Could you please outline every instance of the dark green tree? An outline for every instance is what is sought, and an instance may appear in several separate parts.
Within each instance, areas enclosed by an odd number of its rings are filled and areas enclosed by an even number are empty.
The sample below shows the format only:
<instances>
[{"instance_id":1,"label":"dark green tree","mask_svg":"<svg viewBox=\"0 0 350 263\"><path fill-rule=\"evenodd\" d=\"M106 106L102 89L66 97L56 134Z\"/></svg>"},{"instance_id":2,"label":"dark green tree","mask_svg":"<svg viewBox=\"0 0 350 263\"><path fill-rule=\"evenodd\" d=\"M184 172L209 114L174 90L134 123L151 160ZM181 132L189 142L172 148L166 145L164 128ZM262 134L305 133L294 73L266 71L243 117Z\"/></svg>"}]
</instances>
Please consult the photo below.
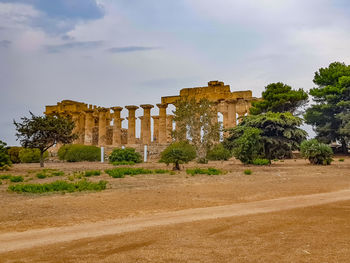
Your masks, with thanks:
<instances>
[{"instance_id":1,"label":"dark green tree","mask_svg":"<svg viewBox=\"0 0 350 263\"><path fill-rule=\"evenodd\" d=\"M306 110L306 114L304 116L306 123L313 126L318 139L324 143L328 143L336 141L341 144L343 153L347 153L348 152L347 148L350 140L350 126L349 122L350 118L350 66L345 65L344 63L335 62L330 64L327 68L321 68L315 74L313 82L318 86L310 90L310 95L312 95L315 103L311 107Z\"/></svg>"},{"instance_id":2,"label":"dark green tree","mask_svg":"<svg viewBox=\"0 0 350 263\"><path fill-rule=\"evenodd\" d=\"M0 140L0 170L5 169L7 169L10 165L11 167L12 161L11 163L10 157L8 153L8 149L6 147L7 144L4 142Z\"/></svg>"},{"instance_id":3,"label":"dark green tree","mask_svg":"<svg viewBox=\"0 0 350 263\"><path fill-rule=\"evenodd\" d=\"M162 162L168 164L173 163L173 170L180 170L180 164L187 163L193 160L196 156L196 152L194 146L193 146L186 141L182 141L180 142L174 142L170 145L161 153L161 157L160 162Z\"/></svg>"},{"instance_id":4,"label":"dark green tree","mask_svg":"<svg viewBox=\"0 0 350 263\"><path fill-rule=\"evenodd\" d=\"M292 151L299 149L300 143L306 139L307 133L298 127L302 124L302 119L294 116L289 112L279 113L269 112L265 114L245 116L242 122L236 127L229 130L230 134L228 138L225 139L224 144L228 149L232 149L236 156L242 156L238 158L245 161L242 162L250 163L255 158L265 158L270 160L274 159L289 158L292 156ZM238 147L241 151L234 150Z\"/></svg>"},{"instance_id":5,"label":"dark green tree","mask_svg":"<svg viewBox=\"0 0 350 263\"><path fill-rule=\"evenodd\" d=\"M308 102L308 94L302 89L294 90L288 85L287 85L280 82L276 83L272 83L266 86L264 92L262 92L262 100L258 101L252 103L252 107L250 109L250 113L253 115L257 115L263 113L270 112L289 112L295 114L298 108L304 105Z\"/></svg>"},{"instance_id":6,"label":"dark green tree","mask_svg":"<svg viewBox=\"0 0 350 263\"><path fill-rule=\"evenodd\" d=\"M214 110L213 103L206 99L202 99L198 102L194 98L190 99L184 99L180 100L175 103L176 109L174 112L174 119L177 126L173 134L175 141L183 141L190 140L196 150L197 156L199 160L206 159L207 153L220 139L220 126L217 120L217 112Z\"/></svg>"},{"instance_id":7,"label":"dark green tree","mask_svg":"<svg viewBox=\"0 0 350 263\"><path fill-rule=\"evenodd\" d=\"M44 165L44 153L51 147L58 143L69 144L79 137L72 133L75 126L74 122L70 118L66 118L59 116L37 116L30 112L31 118L23 117L21 118L22 122L13 121L17 131L16 135L22 146L25 148L40 149L40 166L43 167Z\"/></svg>"}]
</instances>

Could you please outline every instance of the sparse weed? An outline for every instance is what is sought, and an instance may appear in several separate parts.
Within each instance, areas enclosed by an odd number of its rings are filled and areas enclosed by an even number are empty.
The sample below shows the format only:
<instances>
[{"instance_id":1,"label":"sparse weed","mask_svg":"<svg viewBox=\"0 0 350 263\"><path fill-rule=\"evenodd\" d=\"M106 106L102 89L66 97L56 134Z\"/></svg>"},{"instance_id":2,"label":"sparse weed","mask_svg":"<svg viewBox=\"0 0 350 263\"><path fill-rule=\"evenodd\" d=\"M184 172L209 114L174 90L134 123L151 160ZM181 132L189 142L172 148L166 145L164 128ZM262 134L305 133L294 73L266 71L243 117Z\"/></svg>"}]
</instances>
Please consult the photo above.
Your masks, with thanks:
<instances>
[{"instance_id":1,"label":"sparse weed","mask_svg":"<svg viewBox=\"0 0 350 263\"><path fill-rule=\"evenodd\" d=\"M220 169L212 168L204 169L198 168L194 168L196 169L187 169L186 172L187 174L191 174L193 176L197 174L201 174L214 175L218 175L223 173Z\"/></svg>"},{"instance_id":2,"label":"sparse weed","mask_svg":"<svg viewBox=\"0 0 350 263\"><path fill-rule=\"evenodd\" d=\"M337 161L342 162L346 161L342 158L341 158Z\"/></svg>"},{"instance_id":3,"label":"sparse weed","mask_svg":"<svg viewBox=\"0 0 350 263\"><path fill-rule=\"evenodd\" d=\"M251 175L252 173L253 172L249 169L245 169L247 170L244 170L244 174L247 175Z\"/></svg>"},{"instance_id":4,"label":"sparse weed","mask_svg":"<svg viewBox=\"0 0 350 263\"><path fill-rule=\"evenodd\" d=\"M84 176L87 177L93 176L97 176L101 175L101 171L99 170L91 170L89 171L85 171Z\"/></svg>"},{"instance_id":5,"label":"sparse weed","mask_svg":"<svg viewBox=\"0 0 350 263\"><path fill-rule=\"evenodd\" d=\"M106 173L112 177L115 178L124 178L126 174L127 175L132 175L130 176L141 174L152 174L153 172L152 170L141 168L128 168L125 167L121 168L117 168L105 170L105 174Z\"/></svg>"}]
</instances>

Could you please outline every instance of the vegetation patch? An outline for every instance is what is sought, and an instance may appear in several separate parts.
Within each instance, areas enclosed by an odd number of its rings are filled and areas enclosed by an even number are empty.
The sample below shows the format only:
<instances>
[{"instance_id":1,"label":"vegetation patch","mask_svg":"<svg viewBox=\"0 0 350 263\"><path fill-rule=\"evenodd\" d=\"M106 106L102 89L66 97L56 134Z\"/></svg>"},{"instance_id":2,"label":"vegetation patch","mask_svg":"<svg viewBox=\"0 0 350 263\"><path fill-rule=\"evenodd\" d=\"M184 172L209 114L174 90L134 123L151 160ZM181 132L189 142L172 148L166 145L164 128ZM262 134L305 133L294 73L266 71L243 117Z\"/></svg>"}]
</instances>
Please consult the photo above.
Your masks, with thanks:
<instances>
[{"instance_id":1,"label":"vegetation patch","mask_svg":"<svg viewBox=\"0 0 350 263\"><path fill-rule=\"evenodd\" d=\"M161 174L170 173L171 171L164 169L156 169L155 168L154 173L159 174Z\"/></svg>"},{"instance_id":2,"label":"vegetation patch","mask_svg":"<svg viewBox=\"0 0 350 263\"><path fill-rule=\"evenodd\" d=\"M270 161L267 159L256 159L254 160L253 160L252 164L255 165L263 166L264 165L270 165Z\"/></svg>"},{"instance_id":3,"label":"vegetation patch","mask_svg":"<svg viewBox=\"0 0 350 263\"><path fill-rule=\"evenodd\" d=\"M105 170L105 172L109 175L114 178L124 178L126 174L127 175L131 175L146 174L152 174L153 172L152 170L141 168L129 168L124 167L120 168L117 168Z\"/></svg>"},{"instance_id":4,"label":"vegetation patch","mask_svg":"<svg viewBox=\"0 0 350 263\"><path fill-rule=\"evenodd\" d=\"M228 149L224 148L223 144L220 143L220 144L215 145L207 154L207 159L210 160L227 160L231 158L232 156L231 152Z\"/></svg>"},{"instance_id":5,"label":"vegetation patch","mask_svg":"<svg viewBox=\"0 0 350 263\"><path fill-rule=\"evenodd\" d=\"M38 163L40 162L41 154L39 149L21 148L18 154L19 158L21 163ZM43 158L45 159L49 156L48 152L45 151L43 154Z\"/></svg>"},{"instance_id":6,"label":"vegetation patch","mask_svg":"<svg viewBox=\"0 0 350 263\"><path fill-rule=\"evenodd\" d=\"M101 175L101 171L99 170L91 170L89 171L85 171L84 176L87 177L93 176L97 176Z\"/></svg>"},{"instance_id":7,"label":"vegetation patch","mask_svg":"<svg viewBox=\"0 0 350 263\"><path fill-rule=\"evenodd\" d=\"M180 164L187 163L192 160L196 157L196 151L194 147L192 145L185 141L181 141L179 142L175 142L168 146L161 154L161 158L159 162L162 162L167 164L173 163L173 170L180 170Z\"/></svg>"},{"instance_id":8,"label":"vegetation patch","mask_svg":"<svg viewBox=\"0 0 350 263\"><path fill-rule=\"evenodd\" d=\"M322 165L329 165L333 161L332 156L333 156L333 152L330 146L327 145L319 142L315 139L310 139L312 140L303 141L301 144L300 148L301 152L301 156L309 160L311 164Z\"/></svg>"},{"instance_id":9,"label":"vegetation patch","mask_svg":"<svg viewBox=\"0 0 350 263\"><path fill-rule=\"evenodd\" d=\"M342 162L346 161L342 158L341 158L337 161Z\"/></svg>"},{"instance_id":10,"label":"vegetation patch","mask_svg":"<svg viewBox=\"0 0 350 263\"><path fill-rule=\"evenodd\" d=\"M249 169L245 169L247 170L244 170L244 174L247 175L251 175L252 173L253 172Z\"/></svg>"},{"instance_id":11,"label":"vegetation patch","mask_svg":"<svg viewBox=\"0 0 350 263\"><path fill-rule=\"evenodd\" d=\"M214 168L203 169L199 168L194 168L196 169L187 169L186 172L187 174L191 174L193 176L197 174L201 174L214 175L218 175L223 173L222 170Z\"/></svg>"},{"instance_id":12,"label":"vegetation patch","mask_svg":"<svg viewBox=\"0 0 350 263\"><path fill-rule=\"evenodd\" d=\"M9 191L20 193L36 193L59 192L69 192L92 191L100 191L106 189L107 182L102 180L97 183L92 182L85 180L81 180L81 181L73 183L68 182L64 181L56 181L51 183L39 184L22 184L12 185L8 187Z\"/></svg>"},{"instance_id":13,"label":"vegetation patch","mask_svg":"<svg viewBox=\"0 0 350 263\"><path fill-rule=\"evenodd\" d=\"M24 180L23 176L15 176L8 174L6 175L0 175L0 179L5 180L10 180L12 182L23 182Z\"/></svg>"},{"instance_id":14,"label":"vegetation patch","mask_svg":"<svg viewBox=\"0 0 350 263\"><path fill-rule=\"evenodd\" d=\"M43 169L43 170L36 174L36 177L40 179L43 179L47 177L62 176L64 175L64 172L56 169Z\"/></svg>"},{"instance_id":15,"label":"vegetation patch","mask_svg":"<svg viewBox=\"0 0 350 263\"><path fill-rule=\"evenodd\" d=\"M132 161L118 161L116 162L112 162L112 164L116 166L121 165L133 165L136 163Z\"/></svg>"}]
</instances>

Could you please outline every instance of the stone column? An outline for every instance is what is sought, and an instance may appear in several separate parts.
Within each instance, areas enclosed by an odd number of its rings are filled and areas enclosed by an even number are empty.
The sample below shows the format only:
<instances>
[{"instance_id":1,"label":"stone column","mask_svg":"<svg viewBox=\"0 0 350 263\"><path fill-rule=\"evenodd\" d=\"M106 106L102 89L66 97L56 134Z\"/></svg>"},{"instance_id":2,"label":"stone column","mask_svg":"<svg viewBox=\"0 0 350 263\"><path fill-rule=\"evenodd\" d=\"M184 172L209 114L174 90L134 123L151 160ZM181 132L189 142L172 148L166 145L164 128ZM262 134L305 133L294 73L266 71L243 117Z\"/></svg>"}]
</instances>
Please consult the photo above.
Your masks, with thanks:
<instances>
[{"instance_id":1,"label":"stone column","mask_svg":"<svg viewBox=\"0 0 350 263\"><path fill-rule=\"evenodd\" d=\"M159 138L159 116L152 116L153 120L153 142L158 142Z\"/></svg>"},{"instance_id":2,"label":"stone column","mask_svg":"<svg viewBox=\"0 0 350 263\"><path fill-rule=\"evenodd\" d=\"M167 104L157 104L157 105L159 109L159 138L158 142L162 144L168 143L167 142L167 137L166 120L166 114Z\"/></svg>"},{"instance_id":3,"label":"stone column","mask_svg":"<svg viewBox=\"0 0 350 263\"><path fill-rule=\"evenodd\" d=\"M172 142L172 138L173 124L173 120L174 116L172 115L167 115L166 125L167 127L167 142L170 143Z\"/></svg>"},{"instance_id":4,"label":"stone column","mask_svg":"<svg viewBox=\"0 0 350 263\"><path fill-rule=\"evenodd\" d=\"M143 104L145 105L140 105L142 109L143 107L144 113L143 118L141 124L141 128L142 134L141 139L143 144L150 144L151 142L151 110L154 106L150 104Z\"/></svg>"},{"instance_id":5,"label":"stone column","mask_svg":"<svg viewBox=\"0 0 350 263\"><path fill-rule=\"evenodd\" d=\"M239 99L236 105L236 112L238 113L239 119L238 118L239 124L242 120L241 116L242 118L247 112L247 108L246 101L242 99Z\"/></svg>"},{"instance_id":6,"label":"stone column","mask_svg":"<svg viewBox=\"0 0 350 263\"><path fill-rule=\"evenodd\" d=\"M93 130L94 124L93 112L95 112L91 109L85 111L86 115L85 116L85 133L84 144L87 145L92 145Z\"/></svg>"},{"instance_id":7,"label":"stone column","mask_svg":"<svg viewBox=\"0 0 350 263\"><path fill-rule=\"evenodd\" d=\"M228 100L226 101L227 107L228 118L227 123L227 128L232 128L236 126L236 102L238 101L234 100Z\"/></svg>"},{"instance_id":8,"label":"stone column","mask_svg":"<svg viewBox=\"0 0 350 263\"><path fill-rule=\"evenodd\" d=\"M99 115L99 132L98 145L101 146L105 146L106 144L106 137L107 133L106 126L106 116L108 109L104 108L100 108L98 109Z\"/></svg>"},{"instance_id":9,"label":"stone column","mask_svg":"<svg viewBox=\"0 0 350 263\"><path fill-rule=\"evenodd\" d=\"M122 132L121 134L122 123L121 112L123 108L121 107L112 107L111 109L114 111L113 116L113 138L112 144L115 146L119 146L122 144L121 141Z\"/></svg>"},{"instance_id":10,"label":"stone column","mask_svg":"<svg viewBox=\"0 0 350 263\"><path fill-rule=\"evenodd\" d=\"M124 108L128 109L129 113L128 120L128 144L135 144L136 142L136 119L135 114L136 110L140 107L138 107L134 105L129 105Z\"/></svg>"},{"instance_id":11,"label":"stone column","mask_svg":"<svg viewBox=\"0 0 350 263\"><path fill-rule=\"evenodd\" d=\"M84 112L81 112L79 116L79 142L80 144L84 144L85 136L85 116Z\"/></svg>"},{"instance_id":12,"label":"stone column","mask_svg":"<svg viewBox=\"0 0 350 263\"><path fill-rule=\"evenodd\" d=\"M78 138L73 142L74 144L79 143L80 137L80 124L79 120L80 116L79 117L79 112L72 112L71 115L72 121L74 122L75 126L72 132L74 134L78 135Z\"/></svg>"}]
</instances>

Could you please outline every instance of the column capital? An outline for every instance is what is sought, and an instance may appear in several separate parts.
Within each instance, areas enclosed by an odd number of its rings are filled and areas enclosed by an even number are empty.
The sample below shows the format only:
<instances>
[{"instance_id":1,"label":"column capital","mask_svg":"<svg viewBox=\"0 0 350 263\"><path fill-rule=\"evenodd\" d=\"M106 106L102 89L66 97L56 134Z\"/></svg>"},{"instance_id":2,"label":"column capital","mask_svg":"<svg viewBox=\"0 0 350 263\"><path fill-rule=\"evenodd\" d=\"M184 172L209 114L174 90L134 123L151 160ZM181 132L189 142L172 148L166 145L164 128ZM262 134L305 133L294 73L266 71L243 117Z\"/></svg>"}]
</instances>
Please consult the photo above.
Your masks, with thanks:
<instances>
[{"instance_id":1,"label":"column capital","mask_svg":"<svg viewBox=\"0 0 350 263\"><path fill-rule=\"evenodd\" d=\"M155 120L159 119L159 116L153 116L151 117Z\"/></svg>"},{"instance_id":2,"label":"column capital","mask_svg":"<svg viewBox=\"0 0 350 263\"><path fill-rule=\"evenodd\" d=\"M121 111L124 109L122 107L117 106L109 108L112 109L115 113L117 111Z\"/></svg>"},{"instance_id":3,"label":"column capital","mask_svg":"<svg viewBox=\"0 0 350 263\"><path fill-rule=\"evenodd\" d=\"M158 104L156 104L158 108L167 108L168 104L162 103Z\"/></svg>"},{"instance_id":4,"label":"column capital","mask_svg":"<svg viewBox=\"0 0 350 263\"><path fill-rule=\"evenodd\" d=\"M150 109L154 108L154 106L150 104L144 104L140 105L141 108L146 109Z\"/></svg>"},{"instance_id":5,"label":"column capital","mask_svg":"<svg viewBox=\"0 0 350 263\"><path fill-rule=\"evenodd\" d=\"M138 106L134 105L129 105L125 106L126 109L131 110L135 110L139 108Z\"/></svg>"},{"instance_id":6,"label":"column capital","mask_svg":"<svg viewBox=\"0 0 350 263\"><path fill-rule=\"evenodd\" d=\"M104 113L110 110L107 108L98 108L98 112L102 113L100 112Z\"/></svg>"},{"instance_id":7,"label":"column capital","mask_svg":"<svg viewBox=\"0 0 350 263\"><path fill-rule=\"evenodd\" d=\"M229 104L233 104L237 103L237 99L228 99L224 101Z\"/></svg>"}]
</instances>

